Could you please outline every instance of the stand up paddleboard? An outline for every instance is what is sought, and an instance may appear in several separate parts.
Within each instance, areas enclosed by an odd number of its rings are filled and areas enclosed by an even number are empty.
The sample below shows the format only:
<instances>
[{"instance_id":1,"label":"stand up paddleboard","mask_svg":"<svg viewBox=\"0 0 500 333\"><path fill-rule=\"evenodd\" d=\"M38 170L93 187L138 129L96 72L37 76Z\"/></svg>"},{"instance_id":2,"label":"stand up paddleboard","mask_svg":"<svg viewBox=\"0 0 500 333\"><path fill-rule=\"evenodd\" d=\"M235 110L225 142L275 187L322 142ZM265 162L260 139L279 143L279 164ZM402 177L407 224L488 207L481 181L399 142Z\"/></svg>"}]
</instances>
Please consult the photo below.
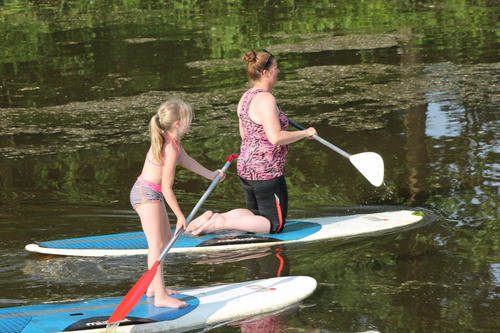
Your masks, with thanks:
<instances>
[{"instance_id":1,"label":"stand up paddleboard","mask_svg":"<svg viewBox=\"0 0 500 333\"><path fill-rule=\"evenodd\" d=\"M233 321L265 313L270 313L282 308L286 308L298 303L313 293L317 285L316 280L306 276L291 276L252 281L239 283L214 285L209 287L186 290L181 290L180 294L172 296L188 302L189 306L181 309L161 308L153 306L153 298L143 297L138 303L121 322L116 332L165 332L192 329ZM101 333L105 332L107 321L122 299L122 297L115 297L85 301L73 301L0 309L0 333L41 333L71 331Z\"/></svg>"},{"instance_id":2,"label":"stand up paddleboard","mask_svg":"<svg viewBox=\"0 0 500 333\"><path fill-rule=\"evenodd\" d=\"M197 236L184 233L178 239L169 252L181 252L185 253L223 251L228 251L299 242L306 242L375 233L405 227L418 222L423 218L423 212L401 210L381 213L365 214L306 219L299 221L288 221L283 232L276 234L254 234L231 231ZM117 234L42 242L26 245L26 250L39 253L70 256L114 256L147 254L147 242L143 232Z\"/></svg>"}]
</instances>

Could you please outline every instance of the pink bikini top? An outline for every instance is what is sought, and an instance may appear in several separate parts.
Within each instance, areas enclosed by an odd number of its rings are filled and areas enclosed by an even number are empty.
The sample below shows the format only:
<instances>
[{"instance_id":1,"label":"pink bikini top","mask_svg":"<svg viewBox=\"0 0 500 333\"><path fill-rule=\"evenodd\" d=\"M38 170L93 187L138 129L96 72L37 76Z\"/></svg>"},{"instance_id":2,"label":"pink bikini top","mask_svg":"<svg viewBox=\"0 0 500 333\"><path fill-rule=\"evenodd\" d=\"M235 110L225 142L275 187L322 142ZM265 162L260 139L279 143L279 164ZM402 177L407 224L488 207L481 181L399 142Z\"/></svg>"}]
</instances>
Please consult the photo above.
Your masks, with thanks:
<instances>
[{"instance_id":1,"label":"pink bikini top","mask_svg":"<svg viewBox=\"0 0 500 333\"><path fill-rule=\"evenodd\" d=\"M178 157L177 164L179 164L181 160L182 156L181 155L180 149L175 140L171 137L169 133L166 134L170 137L170 138L176 147L176 148L178 152ZM162 167L164 167L164 165L157 164L150 160L149 155L149 150L148 153L146 155L146 160L150 163L155 166Z\"/></svg>"}]
</instances>

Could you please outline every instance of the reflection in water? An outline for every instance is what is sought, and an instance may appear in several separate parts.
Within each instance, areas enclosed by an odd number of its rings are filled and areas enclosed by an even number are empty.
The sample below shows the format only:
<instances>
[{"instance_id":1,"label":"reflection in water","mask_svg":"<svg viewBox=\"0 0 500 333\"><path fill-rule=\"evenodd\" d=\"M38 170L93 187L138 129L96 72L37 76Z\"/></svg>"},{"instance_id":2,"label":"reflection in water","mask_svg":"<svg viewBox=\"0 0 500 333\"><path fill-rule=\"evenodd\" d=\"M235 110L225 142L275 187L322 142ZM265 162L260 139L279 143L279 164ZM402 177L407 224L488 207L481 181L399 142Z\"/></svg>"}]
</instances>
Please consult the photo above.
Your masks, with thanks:
<instances>
[{"instance_id":1,"label":"reflection in water","mask_svg":"<svg viewBox=\"0 0 500 333\"><path fill-rule=\"evenodd\" d=\"M406 133L407 141L405 147L407 151L406 159L408 163L409 173L408 178L409 190L410 194L409 201L417 201L416 198L420 192L424 192L427 188L425 182L429 173L428 169L429 163L429 159L427 155L427 148L425 138L426 105L419 106L411 107L406 110L404 123L406 128Z\"/></svg>"},{"instance_id":2,"label":"reflection in water","mask_svg":"<svg viewBox=\"0 0 500 333\"><path fill-rule=\"evenodd\" d=\"M95 282L117 280L123 280L130 277L130 271L124 267L123 262L118 265L114 264L110 264L101 258L89 257L72 257L49 256L36 260L30 260L26 261L26 265L23 270L23 273L37 279L47 282L52 282L63 283L74 282L78 284L82 284Z\"/></svg>"},{"instance_id":3,"label":"reflection in water","mask_svg":"<svg viewBox=\"0 0 500 333\"><path fill-rule=\"evenodd\" d=\"M257 256L253 255L252 259L243 261L241 264L246 270L245 280L263 279L267 278L285 276L289 276L290 267L288 258L283 250L282 246L272 247L259 251L261 255ZM286 312L262 318L250 318L231 324L234 325L239 325L241 332L248 333L268 333L278 331L286 327L288 321L287 314ZM294 309L289 312L295 311Z\"/></svg>"},{"instance_id":4,"label":"reflection in water","mask_svg":"<svg viewBox=\"0 0 500 333\"><path fill-rule=\"evenodd\" d=\"M265 256L257 257L251 260L246 260L240 264L247 269L246 270L245 280L250 280L263 279L275 277L289 276L290 270L290 266L288 258L283 250L282 246L279 246L267 249L268 254Z\"/></svg>"},{"instance_id":5,"label":"reflection in water","mask_svg":"<svg viewBox=\"0 0 500 333\"><path fill-rule=\"evenodd\" d=\"M240 326L240 331L243 333L270 333L284 331L288 332L315 333L319 333L321 329L314 324L315 323L310 323L305 329L301 327L299 328L295 328L290 326L288 320L288 315L290 315L297 310L297 306L295 306L291 309L284 310L281 313L263 318L249 318L245 320L240 321L228 324L234 326Z\"/></svg>"},{"instance_id":6,"label":"reflection in water","mask_svg":"<svg viewBox=\"0 0 500 333\"><path fill-rule=\"evenodd\" d=\"M218 252L207 253L207 257L196 264L208 264L210 265L233 262L240 262L240 265L246 270L245 275L245 280L247 281L277 277L289 276L290 272L290 262L283 246L273 246L271 247L240 251L236 253ZM283 309L278 309L276 314L271 315L257 316L237 321L229 324L231 326L239 326L242 333L267 333L276 332L284 330L291 332L299 331L304 332L304 328L297 328L289 327L288 316L293 314L302 304L295 304ZM306 332L319 332L319 329L312 323L307 326Z\"/></svg>"},{"instance_id":7,"label":"reflection in water","mask_svg":"<svg viewBox=\"0 0 500 333\"><path fill-rule=\"evenodd\" d=\"M245 280L248 281L259 279L264 279L276 277L289 276L290 268L290 263L282 245L279 246L265 247L248 250L233 252L209 252L203 259L196 262L195 264L212 265L235 262L239 262L242 267L246 269Z\"/></svg>"},{"instance_id":8,"label":"reflection in water","mask_svg":"<svg viewBox=\"0 0 500 333\"><path fill-rule=\"evenodd\" d=\"M239 147L235 111L238 97L245 90L246 77L239 58L249 44L264 48L282 47L278 55L282 67L276 91L284 109L297 122L315 125L322 137L348 151L377 151L387 160L386 183L391 193L372 188L334 155L308 143L296 145L288 163L292 215L308 217L320 214L325 207L356 205L422 205L443 217L414 229L379 237L317 244L301 244L297 249L311 249L306 253L287 248L295 274L309 275L338 287L324 289L310 297L320 305L299 315L320 324L323 332L367 331L372 326L384 332L499 332L499 259L500 125L498 1L343 1L313 1L275 2L267 8L239 1L160 2L156 1L122 2L69 0L51 1L51 5L14 1L1 2L0 125L0 300L2 308L13 302L124 295L146 270L138 259L73 262L66 258L53 258L46 262L33 262L22 248L32 241L136 231L140 224L128 205L127 192L136 164L142 163L147 134L143 132L146 116L169 95L190 101L196 110L195 129L186 144L195 157L215 165ZM172 279L190 287L245 278L236 273L241 267L222 263L206 270L204 266L188 265L182 256L173 256L167 272ZM212 194L207 203L223 211L244 205L239 185L229 180ZM181 172L176 187L184 209L190 210L208 185ZM249 257L247 275L251 278L271 269ZM393 39L395 46L367 49L366 42L379 42L381 37ZM349 38L356 41L353 49L336 50L340 40ZM115 211L131 211L118 217L104 217ZM358 35L378 35L360 43ZM256 30L255 16L263 22Z\"/></svg>"},{"instance_id":9,"label":"reflection in water","mask_svg":"<svg viewBox=\"0 0 500 333\"><path fill-rule=\"evenodd\" d=\"M406 158L408 165L408 175L409 197L407 201L413 202L417 201L416 196L420 193L425 191L427 187L425 183L428 174L428 170L424 170L428 167L429 160L427 156L425 139L426 117L426 104L422 102L418 105L408 107L405 112L404 123L406 130L406 144L404 147L407 152ZM403 67L410 67L422 64L422 52L416 51L411 40L410 43L402 46L401 50L402 56L400 62ZM417 95L423 97L424 93L419 89L415 89ZM412 29L408 27L406 33L412 34Z\"/></svg>"},{"instance_id":10,"label":"reflection in water","mask_svg":"<svg viewBox=\"0 0 500 333\"><path fill-rule=\"evenodd\" d=\"M497 287L500 287L500 263L493 263L495 264L491 264L491 270L493 277L493 281Z\"/></svg>"},{"instance_id":11,"label":"reflection in water","mask_svg":"<svg viewBox=\"0 0 500 333\"><path fill-rule=\"evenodd\" d=\"M463 130L462 126L457 120L459 119L452 119L448 114L443 108L445 105L449 106L449 103L429 103L427 110L427 120L425 126L425 135L437 139L445 137L458 137ZM460 110L460 114L462 114L464 110Z\"/></svg>"}]
</instances>

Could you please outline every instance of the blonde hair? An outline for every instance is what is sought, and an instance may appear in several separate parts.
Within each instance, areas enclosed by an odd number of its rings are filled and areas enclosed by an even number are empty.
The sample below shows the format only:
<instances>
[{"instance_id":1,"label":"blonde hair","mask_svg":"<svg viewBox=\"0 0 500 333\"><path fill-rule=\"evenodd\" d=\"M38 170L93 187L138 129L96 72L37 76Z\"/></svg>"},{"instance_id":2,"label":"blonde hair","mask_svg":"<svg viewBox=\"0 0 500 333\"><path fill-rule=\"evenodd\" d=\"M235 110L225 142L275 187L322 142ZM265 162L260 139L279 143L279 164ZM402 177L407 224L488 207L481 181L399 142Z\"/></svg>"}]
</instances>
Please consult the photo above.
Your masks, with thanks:
<instances>
[{"instance_id":1,"label":"blonde hair","mask_svg":"<svg viewBox=\"0 0 500 333\"><path fill-rule=\"evenodd\" d=\"M151 118L149 128L150 128L151 144L153 160L161 164L163 159L162 152L162 148L165 141L165 136L166 132L170 131L176 121L179 121L181 131L184 131L188 127L194 116L194 112L189 104L180 100L170 100L162 104L161 104L156 114Z\"/></svg>"},{"instance_id":2,"label":"blonde hair","mask_svg":"<svg viewBox=\"0 0 500 333\"><path fill-rule=\"evenodd\" d=\"M247 73L252 82L259 81L261 77L264 70L269 68L272 63L272 61L275 57L267 51L258 52L251 50L244 54L242 60L247 62Z\"/></svg>"}]
</instances>

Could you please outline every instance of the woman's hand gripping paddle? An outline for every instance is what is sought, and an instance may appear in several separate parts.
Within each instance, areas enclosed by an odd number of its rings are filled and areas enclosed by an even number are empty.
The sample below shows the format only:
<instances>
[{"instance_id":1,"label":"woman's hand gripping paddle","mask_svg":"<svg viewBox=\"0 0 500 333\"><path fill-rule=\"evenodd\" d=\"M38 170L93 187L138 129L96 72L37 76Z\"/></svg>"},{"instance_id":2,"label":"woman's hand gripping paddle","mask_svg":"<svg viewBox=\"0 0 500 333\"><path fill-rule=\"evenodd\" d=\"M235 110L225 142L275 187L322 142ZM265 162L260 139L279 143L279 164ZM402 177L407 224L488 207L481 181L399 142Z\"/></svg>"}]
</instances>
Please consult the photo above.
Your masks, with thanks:
<instances>
[{"instance_id":1,"label":"woman's hand gripping paddle","mask_svg":"<svg viewBox=\"0 0 500 333\"><path fill-rule=\"evenodd\" d=\"M313 138L321 143L326 146L347 158L351 161L351 162L371 184L377 187L381 185L383 181L384 175L384 163L382 158L380 155L373 152L368 152L350 155L344 151L316 135L314 135ZM301 126L290 120L288 120L291 125L303 131L305 128Z\"/></svg>"},{"instance_id":2,"label":"woman's hand gripping paddle","mask_svg":"<svg viewBox=\"0 0 500 333\"><path fill-rule=\"evenodd\" d=\"M108 325L115 323L124 319L144 294L156 274L159 265L175 242L180 237L181 232L178 232L171 240L164 250L162 252L153 266L144 274L127 294L117 307L108 321ZM187 217L186 222L188 225L194 216L218 182L222 174L218 174L209 187L193 209L189 216ZM226 159L226 163L221 170L225 173L231 162L238 157L236 154L231 154Z\"/></svg>"}]
</instances>

